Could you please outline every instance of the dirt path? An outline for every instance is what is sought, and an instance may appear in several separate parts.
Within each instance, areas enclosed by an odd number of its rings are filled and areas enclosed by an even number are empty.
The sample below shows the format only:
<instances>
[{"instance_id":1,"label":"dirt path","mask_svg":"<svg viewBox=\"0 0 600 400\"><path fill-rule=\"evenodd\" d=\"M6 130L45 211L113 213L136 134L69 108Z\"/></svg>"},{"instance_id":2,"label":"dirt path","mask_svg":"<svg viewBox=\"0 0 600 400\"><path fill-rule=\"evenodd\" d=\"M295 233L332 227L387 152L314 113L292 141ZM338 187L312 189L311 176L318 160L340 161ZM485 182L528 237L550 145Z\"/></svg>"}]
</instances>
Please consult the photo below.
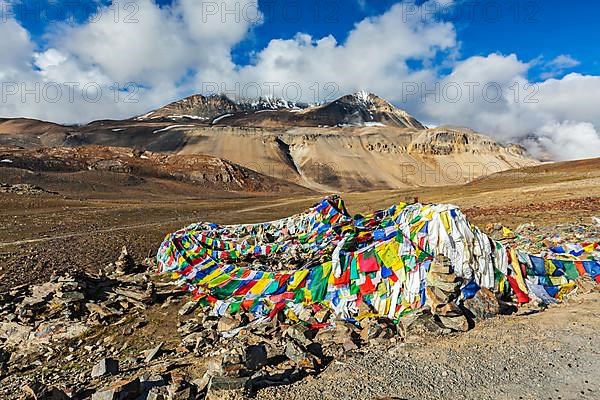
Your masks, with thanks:
<instances>
[{"instance_id":1,"label":"dirt path","mask_svg":"<svg viewBox=\"0 0 600 400\"><path fill-rule=\"evenodd\" d=\"M304 203L310 200L318 201L322 196L313 196L309 197L296 198L291 200L282 201L278 201L274 203L265 205L250 207L242 209L236 210L233 212L240 213L244 213L268 209L285 207L286 206L299 203Z\"/></svg>"},{"instance_id":2,"label":"dirt path","mask_svg":"<svg viewBox=\"0 0 600 400\"><path fill-rule=\"evenodd\" d=\"M30 244L41 243L56 240L76 238L77 237L88 236L90 232L84 232L82 233L76 233L47 237L36 239L23 240L19 241L4 243L0 243L0 248L13 246L17 246L26 244ZM172 221L167 221L152 223L133 225L129 225L104 229L97 230L93 233L106 233L131 230L144 228L164 225L167 223L174 222L177 220L170 220Z\"/></svg>"},{"instance_id":3,"label":"dirt path","mask_svg":"<svg viewBox=\"0 0 600 400\"><path fill-rule=\"evenodd\" d=\"M177 218L164 221L140 224L133 224L95 230L94 233L99 234L122 231L135 230L143 228L162 226L170 225L176 222L183 222L186 218ZM90 232L81 232L77 233L72 233L39 238L0 243L0 248L30 244L42 243L55 240L76 238L77 237L88 236ZM292 204L306 202L309 198L301 198L285 201L281 201L270 204L233 210L230 212L241 214L262 210L267 210L277 208L285 207Z\"/></svg>"}]
</instances>

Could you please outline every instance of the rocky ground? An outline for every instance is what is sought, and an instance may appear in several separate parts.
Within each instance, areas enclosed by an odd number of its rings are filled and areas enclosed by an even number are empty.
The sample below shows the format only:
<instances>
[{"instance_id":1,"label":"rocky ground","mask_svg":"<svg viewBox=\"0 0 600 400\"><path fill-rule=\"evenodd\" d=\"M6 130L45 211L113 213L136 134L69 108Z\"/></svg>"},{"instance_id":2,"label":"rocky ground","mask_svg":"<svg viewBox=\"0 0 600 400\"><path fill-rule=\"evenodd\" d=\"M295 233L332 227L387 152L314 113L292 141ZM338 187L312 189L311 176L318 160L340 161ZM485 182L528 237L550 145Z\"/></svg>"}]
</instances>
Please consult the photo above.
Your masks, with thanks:
<instances>
[{"instance_id":1,"label":"rocky ground","mask_svg":"<svg viewBox=\"0 0 600 400\"><path fill-rule=\"evenodd\" d=\"M596 345L600 323L600 290L589 281L582 282L579 291L563 303L546 308L533 304L518 309L509 303L498 302L493 296L479 296L464 305L469 314L468 322L459 310L446 310L444 305L428 303L430 309L404 317L396 324L384 319L364 319L359 325L334 320L326 309L295 323L288 322L282 315L270 321L244 314L233 317L213 317L193 301L167 276L156 276L152 259L137 263L124 248L117 260L101 269L99 274L76 273L58 276L41 285L21 285L0 293L0 397L4 399L165 399L222 399L263 398L320 399L371 398L541 399L597 398L599 394L600 352Z\"/></svg>"}]
</instances>

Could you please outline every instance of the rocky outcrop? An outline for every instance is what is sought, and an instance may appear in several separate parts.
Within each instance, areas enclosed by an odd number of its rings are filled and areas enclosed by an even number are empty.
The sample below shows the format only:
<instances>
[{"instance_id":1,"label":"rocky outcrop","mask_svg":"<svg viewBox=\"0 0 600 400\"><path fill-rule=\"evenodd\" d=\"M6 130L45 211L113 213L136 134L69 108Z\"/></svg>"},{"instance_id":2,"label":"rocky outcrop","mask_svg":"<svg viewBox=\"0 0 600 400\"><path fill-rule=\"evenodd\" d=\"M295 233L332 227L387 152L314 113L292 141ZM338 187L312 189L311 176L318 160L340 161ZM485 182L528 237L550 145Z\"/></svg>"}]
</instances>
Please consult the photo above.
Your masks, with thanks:
<instances>
[{"instance_id":1,"label":"rocky outcrop","mask_svg":"<svg viewBox=\"0 0 600 400\"><path fill-rule=\"evenodd\" d=\"M526 151L522 146L512 144L507 146L501 144L486 136L465 128L461 128L439 127L440 128L429 129L419 132L413 140L408 148L408 152L427 155L448 155L462 153L485 154L507 152L519 156L526 156Z\"/></svg>"},{"instance_id":2,"label":"rocky outcrop","mask_svg":"<svg viewBox=\"0 0 600 400\"><path fill-rule=\"evenodd\" d=\"M124 148L97 146L50 148L30 150L25 149L0 147L0 158L12 161L0 164L0 168L5 167L40 172L57 172L67 173L83 171L97 171L131 175L143 178L160 178L204 185L208 189L230 191L266 192L284 190L304 190L294 185L266 176L252 170L216 157L201 155L190 155L186 156L139 151Z\"/></svg>"}]
</instances>

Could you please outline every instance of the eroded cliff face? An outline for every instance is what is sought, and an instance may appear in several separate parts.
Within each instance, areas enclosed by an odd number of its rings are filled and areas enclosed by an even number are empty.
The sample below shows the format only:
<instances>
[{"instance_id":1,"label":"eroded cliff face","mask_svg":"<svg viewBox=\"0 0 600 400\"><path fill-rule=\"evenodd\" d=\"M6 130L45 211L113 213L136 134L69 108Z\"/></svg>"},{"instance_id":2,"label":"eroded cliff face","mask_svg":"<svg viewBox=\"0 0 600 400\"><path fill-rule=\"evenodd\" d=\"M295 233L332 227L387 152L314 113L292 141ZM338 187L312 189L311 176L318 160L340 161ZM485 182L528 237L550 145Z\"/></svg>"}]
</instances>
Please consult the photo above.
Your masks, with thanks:
<instances>
[{"instance_id":1,"label":"eroded cliff face","mask_svg":"<svg viewBox=\"0 0 600 400\"><path fill-rule=\"evenodd\" d=\"M207 153L226 159L268 175L287 180L318 190L334 191L386 189L420 186L433 186L465 183L482 176L508 169L536 165L537 161L528 157L519 146L502 146L483 135L467 131L442 129L421 130L381 127L369 127L337 129L333 128L314 129L308 128L295 128L283 131L275 130L249 130L230 128L197 129L192 132L186 145L179 152L183 154Z\"/></svg>"},{"instance_id":2,"label":"eroded cliff face","mask_svg":"<svg viewBox=\"0 0 600 400\"><path fill-rule=\"evenodd\" d=\"M409 152L426 155L447 155L465 153L474 153L483 154L498 153L498 154L507 152L512 154L525 157L527 152L523 147L516 145L502 145L489 137L467 129L439 127L441 128L428 129L421 131L415 136L408 149Z\"/></svg>"},{"instance_id":3,"label":"eroded cliff face","mask_svg":"<svg viewBox=\"0 0 600 400\"><path fill-rule=\"evenodd\" d=\"M275 178L264 175L226 160L206 155L177 155L135 150L126 148L91 145L77 148L62 147L54 148L26 149L0 146L0 172L5 168L25 170L37 173L75 173L88 171L123 174L138 178L154 178L179 181L201 185L208 190L245 191L249 192L296 191L302 188Z\"/></svg>"}]
</instances>

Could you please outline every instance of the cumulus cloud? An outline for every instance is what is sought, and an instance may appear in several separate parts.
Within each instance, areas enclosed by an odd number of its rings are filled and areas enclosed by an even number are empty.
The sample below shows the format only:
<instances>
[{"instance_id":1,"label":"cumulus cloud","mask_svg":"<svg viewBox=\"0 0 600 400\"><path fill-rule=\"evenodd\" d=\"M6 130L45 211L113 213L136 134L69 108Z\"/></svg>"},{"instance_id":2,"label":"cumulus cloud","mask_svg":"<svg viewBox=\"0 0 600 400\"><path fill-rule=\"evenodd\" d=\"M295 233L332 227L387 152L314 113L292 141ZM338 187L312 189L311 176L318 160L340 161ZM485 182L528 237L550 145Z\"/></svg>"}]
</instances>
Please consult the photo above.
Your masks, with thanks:
<instances>
[{"instance_id":1,"label":"cumulus cloud","mask_svg":"<svg viewBox=\"0 0 600 400\"><path fill-rule=\"evenodd\" d=\"M0 36L2 39L0 42L0 76L3 80L22 70L30 68L29 64L31 55L35 47L34 43L31 40L29 33L13 18L0 22ZM0 6L7 7L7 3L0 2Z\"/></svg>"},{"instance_id":2,"label":"cumulus cloud","mask_svg":"<svg viewBox=\"0 0 600 400\"><path fill-rule=\"evenodd\" d=\"M256 55L253 64L242 67L227 79L231 82L239 82L242 86L251 85L267 86L268 83L277 82L274 95L295 96L297 100L314 101L360 89L370 90L392 100L400 100L399 84L404 81L435 81L435 69L410 70L409 60L418 60L425 63L457 47L456 33L453 25L447 22L424 19L416 12L408 13L404 4L396 4L380 16L365 19L357 23L344 42L340 43L332 35L317 38L301 32L291 39L274 39Z\"/></svg>"},{"instance_id":3,"label":"cumulus cloud","mask_svg":"<svg viewBox=\"0 0 600 400\"><path fill-rule=\"evenodd\" d=\"M263 21L256 0L193 1L189 0L175 0L171 6L160 6L153 0L132 0L125 3L99 4L95 14L84 23L78 24L71 21L55 24L45 36L46 48L37 51L27 32L10 13L2 16L8 20L0 26L1 43L0 74L3 83L0 115L32 117L60 122L85 122L101 118L122 118L141 113L194 91L193 81L196 74L202 72L235 69L231 57L231 48L244 38L252 28ZM121 8L117 14L114 7Z\"/></svg>"},{"instance_id":4,"label":"cumulus cloud","mask_svg":"<svg viewBox=\"0 0 600 400\"><path fill-rule=\"evenodd\" d=\"M579 122L565 121L561 123L550 123L543 126L536 131L540 148L553 154L556 160L570 160L597 157L600 146L600 136L593 124L584 122Z\"/></svg>"}]
</instances>

